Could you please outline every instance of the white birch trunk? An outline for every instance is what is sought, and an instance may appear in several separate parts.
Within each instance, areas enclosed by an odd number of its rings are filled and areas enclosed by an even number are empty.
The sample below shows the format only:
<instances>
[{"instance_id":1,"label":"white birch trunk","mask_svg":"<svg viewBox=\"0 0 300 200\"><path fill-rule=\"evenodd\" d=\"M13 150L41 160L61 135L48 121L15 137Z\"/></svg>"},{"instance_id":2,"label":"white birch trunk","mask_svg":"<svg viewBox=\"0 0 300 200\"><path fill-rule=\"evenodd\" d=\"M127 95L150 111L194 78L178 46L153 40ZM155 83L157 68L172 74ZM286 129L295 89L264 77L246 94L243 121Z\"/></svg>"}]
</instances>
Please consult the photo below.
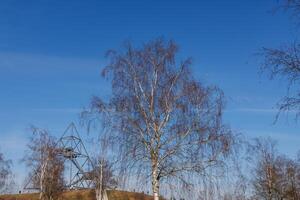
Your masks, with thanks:
<instances>
[{"instance_id":1,"label":"white birch trunk","mask_svg":"<svg viewBox=\"0 0 300 200\"><path fill-rule=\"evenodd\" d=\"M152 184L153 196L154 200L159 200L159 187L158 172L157 167L155 167L153 168L152 177Z\"/></svg>"},{"instance_id":2,"label":"white birch trunk","mask_svg":"<svg viewBox=\"0 0 300 200\"><path fill-rule=\"evenodd\" d=\"M102 200L102 193L99 189L98 187L96 190L96 199L98 200Z\"/></svg>"},{"instance_id":3,"label":"white birch trunk","mask_svg":"<svg viewBox=\"0 0 300 200\"><path fill-rule=\"evenodd\" d=\"M41 167L40 182L40 192L39 199L41 200L43 199L44 187L44 180L46 171L47 161L44 161Z\"/></svg>"},{"instance_id":4,"label":"white birch trunk","mask_svg":"<svg viewBox=\"0 0 300 200\"><path fill-rule=\"evenodd\" d=\"M100 168L100 176L97 184L96 193L96 198L97 200L101 200L105 199L103 197L104 194L103 189L103 166L101 161Z\"/></svg>"}]
</instances>

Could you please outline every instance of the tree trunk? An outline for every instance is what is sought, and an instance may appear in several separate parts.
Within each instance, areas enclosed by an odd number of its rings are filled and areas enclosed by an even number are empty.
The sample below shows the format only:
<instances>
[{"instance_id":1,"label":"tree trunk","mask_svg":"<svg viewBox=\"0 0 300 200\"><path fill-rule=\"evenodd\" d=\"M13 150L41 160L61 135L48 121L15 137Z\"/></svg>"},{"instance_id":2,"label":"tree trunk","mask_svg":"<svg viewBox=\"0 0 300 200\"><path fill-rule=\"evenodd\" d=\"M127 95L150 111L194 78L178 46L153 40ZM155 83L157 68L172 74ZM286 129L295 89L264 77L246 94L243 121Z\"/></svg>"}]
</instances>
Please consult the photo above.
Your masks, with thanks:
<instances>
[{"instance_id":1,"label":"tree trunk","mask_svg":"<svg viewBox=\"0 0 300 200\"><path fill-rule=\"evenodd\" d=\"M102 192L98 187L96 190L96 200L102 200Z\"/></svg>"},{"instance_id":2,"label":"tree trunk","mask_svg":"<svg viewBox=\"0 0 300 200\"><path fill-rule=\"evenodd\" d=\"M103 163L101 160L100 165L100 176L98 181L100 182L97 183L96 194L96 199L99 200L103 200L103 192L104 194L103 187Z\"/></svg>"},{"instance_id":3,"label":"tree trunk","mask_svg":"<svg viewBox=\"0 0 300 200\"><path fill-rule=\"evenodd\" d=\"M155 193L154 191L153 197L154 195L154 200L159 200L159 192L157 191Z\"/></svg>"},{"instance_id":4,"label":"tree trunk","mask_svg":"<svg viewBox=\"0 0 300 200\"><path fill-rule=\"evenodd\" d=\"M152 187L154 200L159 200L159 185L158 172L157 167L155 167L153 168L152 177Z\"/></svg>"},{"instance_id":5,"label":"tree trunk","mask_svg":"<svg viewBox=\"0 0 300 200\"><path fill-rule=\"evenodd\" d=\"M39 181L40 187L40 191L39 198L40 200L44 199L44 179L46 171L47 161L44 161L42 164L41 168L40 181L39 179L40 183Z\"/></svg>"}]
</instances>

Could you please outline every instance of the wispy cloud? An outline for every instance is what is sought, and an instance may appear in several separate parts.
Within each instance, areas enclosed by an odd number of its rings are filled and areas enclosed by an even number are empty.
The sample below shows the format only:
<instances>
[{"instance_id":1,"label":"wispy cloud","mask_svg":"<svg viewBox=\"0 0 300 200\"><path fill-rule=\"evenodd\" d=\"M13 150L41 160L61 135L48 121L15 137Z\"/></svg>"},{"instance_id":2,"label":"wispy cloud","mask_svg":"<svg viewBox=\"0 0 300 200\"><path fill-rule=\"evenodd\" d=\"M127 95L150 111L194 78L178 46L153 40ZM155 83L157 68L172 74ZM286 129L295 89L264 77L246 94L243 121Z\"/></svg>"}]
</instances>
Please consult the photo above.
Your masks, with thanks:
<instances>
[{"instance_id":1,"label":"wispy cloud","mask_svg":"<svg viewBox=\"0 0 300 200\"><path fill-rule=\"evenodd\" d=\"M255 113L277 113L278 111L277 109L269 108L238 108L234 109L230 109L226 111L231 112L240 112Z\"/></svg>"},{"instance_id":2,"label":"wispy cloud","mask_svg":"<svg viewBox=\"0 0 300 200\"><path fill-rule=\"evenodd\" d=\"M249 113L253 113L270 114L277 114L279 111L279 109L275 108L248 108L244 107L246 108L237 108L227 109L226 112L234 112ZM294 114L300 111L294 110L289 110L288 113L292 113Z\"/></svg>"},{"instance_id":3,"label":"wispy cloud","mask_svg":"<svg viewBox=\"0 0 300 200\"><path fill-rule=\"evenodd\" d=\"M36 69L71 69L73 70L77 68L83 68L81 67L88 68L99 67L101 63L100 64L100 60L96 59L79 58L71 57L52 56L39 54L18 53L0 52L0 68L5 68L13 70L22 68L38 70Z\"/></svg>"},{"instance_id":4,"label":"wispy cloud","mask_svg":"<svg viewBox=\"0 0 300 200\"><path fill-rule=\"evenodd\" d=\"M83 111L83 108L32 108L34 109L30 109L34 112L51 112L66 113L75 113L75 114L79 113Z\"/></svg>"}]
</instances>

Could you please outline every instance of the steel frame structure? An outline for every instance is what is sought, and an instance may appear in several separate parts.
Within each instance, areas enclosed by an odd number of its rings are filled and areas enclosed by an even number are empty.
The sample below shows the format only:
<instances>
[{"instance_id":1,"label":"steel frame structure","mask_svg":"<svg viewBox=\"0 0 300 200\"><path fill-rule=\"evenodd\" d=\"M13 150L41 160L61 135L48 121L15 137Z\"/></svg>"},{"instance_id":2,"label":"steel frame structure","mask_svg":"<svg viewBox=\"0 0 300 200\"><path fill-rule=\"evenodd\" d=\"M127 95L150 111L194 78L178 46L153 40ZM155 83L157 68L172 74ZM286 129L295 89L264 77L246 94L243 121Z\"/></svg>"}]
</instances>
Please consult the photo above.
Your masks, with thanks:
<instances>
[{"instance_id":1,"label":"steel frame structure","mask_svg":"<svg viewBox=\"0 0 300 200\"><path fill-rule=\"evenodd\" d=\"M64 159L64 163L65 169L64 174L66 182L65 188L69 189L78 189L91 188L92 184L91 176L90 175L94 168L93 163L89 156L82 140L74 123L71 123L64 132L61 138L57 141L56 146L57 151L59 156L62 156ZM29 180L24 186L24 190L40 190L40 188L34 187L32 186L32 182L34 175L32 175ZM38 173L37 169L34 173Z\"/></svg>"}]
</instances>

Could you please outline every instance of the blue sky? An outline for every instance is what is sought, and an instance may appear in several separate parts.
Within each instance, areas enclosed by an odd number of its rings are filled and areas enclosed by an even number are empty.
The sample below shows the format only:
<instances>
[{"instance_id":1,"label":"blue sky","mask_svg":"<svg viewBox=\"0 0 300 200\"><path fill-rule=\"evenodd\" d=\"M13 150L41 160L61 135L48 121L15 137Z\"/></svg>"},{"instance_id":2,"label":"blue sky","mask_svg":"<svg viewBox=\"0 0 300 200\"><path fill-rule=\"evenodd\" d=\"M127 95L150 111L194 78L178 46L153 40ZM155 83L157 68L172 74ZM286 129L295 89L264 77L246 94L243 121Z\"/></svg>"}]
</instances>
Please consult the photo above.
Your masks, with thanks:
<instances>
[{"instance_id":1,"label":"blue sky","mask_svg":"<svg viewBox=\"0 0 300 200\"><path fill-rule=\"evenodd\" d=\"M235 130L250 138L260 136L271 136L278 140L279 150L293 157L299 148L300 137L298 124L294 122L292 116L288 119L284 117L274 126L273 121L276 113L274 106L281 96L285 94L285 80L271 81L258 73L260 58L254 55L261 47L277 47L297 39L298 30L287 13L282 12L272 13L272 9L277 5L277 0L265 0L191 1L165 0L91 1L68 0L52 1L35 1L5 0L0 2L0 143L0 150L14 162L14 170L19 183L24 176L26 171L23 164L18 163L24 154L30 132L28 128L32 124L47 129L58 137L71 121L78 122L78 116L81 109L87 106L92 95L109 96L109 84L100 78L100 72L106 61L104 56L105 51L111 48L119 48L123 40L131 40L137 44L159 36L175 40L180 46L180 57L193 57L193 72L197 78L207 84L215 84L224 90L227 101L225 120ZM80 130L85 136L85 129Z\"/></svg>"}]
</instances>

